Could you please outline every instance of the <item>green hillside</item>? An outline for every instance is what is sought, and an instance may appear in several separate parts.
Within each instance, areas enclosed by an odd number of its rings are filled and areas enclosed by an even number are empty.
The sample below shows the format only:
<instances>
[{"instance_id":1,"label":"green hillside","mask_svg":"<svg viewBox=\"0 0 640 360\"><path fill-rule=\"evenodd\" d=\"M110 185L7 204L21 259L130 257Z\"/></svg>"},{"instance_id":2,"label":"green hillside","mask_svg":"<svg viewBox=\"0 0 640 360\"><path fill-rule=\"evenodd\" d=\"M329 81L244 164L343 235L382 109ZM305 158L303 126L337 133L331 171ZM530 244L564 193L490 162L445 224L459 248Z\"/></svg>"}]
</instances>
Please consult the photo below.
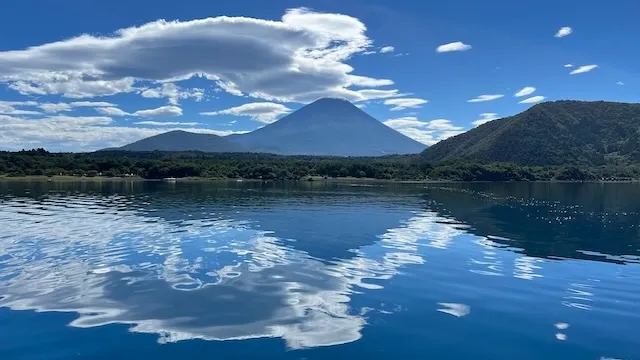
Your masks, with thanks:
<instances>
[{"instance_id":1,"label":"green hillside","mask_svg":"<svg viewBox=\"0 0 640 360\"><path fill-rule=\"evenodd\" d=\"M498 162L509 162L524 165L569 165L597 166L605 164L623 164L640 163L640 104L606 102L556 101L536 105L524 112L514 116L492 121L462 134L440 142L426 149L422 154L425 160L432 162L463 160Z\"/></svg>"}]
</instances>

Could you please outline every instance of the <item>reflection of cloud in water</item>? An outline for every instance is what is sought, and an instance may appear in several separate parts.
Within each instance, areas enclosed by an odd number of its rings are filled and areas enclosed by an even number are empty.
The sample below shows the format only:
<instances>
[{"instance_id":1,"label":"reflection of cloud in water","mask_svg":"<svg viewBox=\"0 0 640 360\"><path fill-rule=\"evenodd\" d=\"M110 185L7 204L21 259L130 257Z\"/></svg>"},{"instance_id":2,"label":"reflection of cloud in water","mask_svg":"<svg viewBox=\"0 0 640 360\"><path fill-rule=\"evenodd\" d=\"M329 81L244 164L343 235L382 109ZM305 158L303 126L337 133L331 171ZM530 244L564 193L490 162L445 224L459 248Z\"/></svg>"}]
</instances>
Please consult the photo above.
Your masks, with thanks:
<instances>
[{"instance_id":1,"label":"reflection of cloud in water","mask_svg":"<svg viewBox=\"0 0 640 360\"><path fill-rule=\"evenodd\" d=\"M483 248L483 258L479 260L470 257L469 263L475 268L469 270L470 272L482 275L493 276L503 276L502 260L497 259L495 249L503 247L503 245L495 242L488 238L481 238L473 241L476 244Z\"/></svg>"},{"instance_id":2,"label":"reflection of cloud in water","mask_svg":"<svg viewBox=\"0 0 640 360\"><path fill-rule=\"evenodd\" d=\"M383 286L366 281L389 279L398 273L398 267L425 262L418 253L418 243L434 230L447 227L433 225L433 213L419 214L381 236L380 244L356 250L356 257L327 264L280 244L278 239L248 228L246 224L223 219L167 221L130 210L133 199L125 197L66 196L49 198L41 201L11 199L0 203L0 226L4 228L0 242L0 306L21 310L78 312L80 316L70 324L79 327L89 327L115 323L132 324L131 332L160 333L160 343L191 339L229 340L263 337L282 337L291 348L333 345L357 340L365 323L364 311L352 313L348 305L354 287L374 290ZM19 228L9 224L23 224Z\"/></svg>"},{"instance_id":3,"label":"reflection of cloud in water","mask_svg":"<svg viewBox=\"0 0 640 360\"><path fill-rule=\"evenodd\" d=\"M513 274L515 278L527 280L531 280L535 278L543 277L543 275L535 273L537 269L541 269L541 266L535 265L538 263L542 263L544 260L527 256L515 258L514 263L514 270Z\"/></svg>"},{"instance_id":4,"label":"reflection of cloud in water","mask_svg":"<svg viewBox=\"0 0 640 360\"><path fill-rule=\"evenodd\" d=\"M594 292L593 294L594 285L585 283L577 283L573 282L569 284L567 290L567 294L563 298L562 305L572 308L589 311L592 310L592 305L591 305L594 300ZM594 282L598 282L598 279L589 279L589 281Z\"/></svg>"},{"instance_id":5,"label":"reflection of cloud in water","mask_svg":"<svg viewBox=\"0 0 640 360\"><path fill-rule=\"evenodd\" d=\"M470 306L465 304L455 303L437 303L444 308L437 309L437 311L452 315L458 317L462 317L468 315L470 312Z\"/></svg>"}]
</instances>

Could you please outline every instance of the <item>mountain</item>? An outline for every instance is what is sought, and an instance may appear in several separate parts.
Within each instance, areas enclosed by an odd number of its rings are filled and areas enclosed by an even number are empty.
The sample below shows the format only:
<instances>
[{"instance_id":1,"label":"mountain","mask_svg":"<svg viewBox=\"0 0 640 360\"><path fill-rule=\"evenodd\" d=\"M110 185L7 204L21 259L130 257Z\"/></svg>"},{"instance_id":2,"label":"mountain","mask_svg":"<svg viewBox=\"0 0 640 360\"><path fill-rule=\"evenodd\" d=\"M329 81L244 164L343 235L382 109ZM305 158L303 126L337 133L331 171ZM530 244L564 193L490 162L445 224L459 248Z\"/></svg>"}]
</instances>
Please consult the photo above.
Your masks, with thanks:
<instances>
[{"instance_id":1,"label":"mountain","mask_svg":"<svg viewBox=\"0 0 640 360\"><path fill-rule=\"evenodd\" d=\"M563 164L590 165L640 163L640 104L622 103L598 101L593 102L577 101L556 101L538 104L517 115L489 122L467 132L440 142L426 149L422 154L423 159L433 162L465 159L477 161L490 161L509 162L525 165L559 165Z\"/></svg>"},{"instance_id":2,"label":"mountain","mask_svg":"<svg viewBox=\"0 0 640 360\"><path fill-rule=\"evenodd\" d=\"M273 123L246 134L230 135L229 139L253 151L290 155L324 155L347 156L377 156L391 154L403 154L418 153L425 149L424 145L394 130L380 122L346 100L323 98L305 106Z\"/></svg>"},{"instance_id":3,"label":"mountain","mask_svg":"<svg viewBox=\"0 0 640 360\"><path fill-rule=\"evenodd\" d=\"M111 150L139 151L152 151L156 150L163 151L191 151L214 152L247 152L247 149L236 143L231 141L227 138L211 134L203 134L187 132L187 131L176 130L149 137L115 149L108 149Z\"/></svg>"}]
</instances>

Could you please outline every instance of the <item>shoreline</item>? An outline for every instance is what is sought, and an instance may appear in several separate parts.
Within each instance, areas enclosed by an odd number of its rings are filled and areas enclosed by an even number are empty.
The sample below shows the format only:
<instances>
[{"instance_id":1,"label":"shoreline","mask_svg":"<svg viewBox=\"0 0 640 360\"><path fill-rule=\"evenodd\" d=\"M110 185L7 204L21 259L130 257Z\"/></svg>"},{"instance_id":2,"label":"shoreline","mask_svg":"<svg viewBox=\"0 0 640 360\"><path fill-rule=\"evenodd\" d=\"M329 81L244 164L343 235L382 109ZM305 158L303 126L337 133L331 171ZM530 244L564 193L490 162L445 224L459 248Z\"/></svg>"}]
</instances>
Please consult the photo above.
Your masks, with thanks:
<instances>
[{"instance_id":1,"label":"shoreline","mask_svg":"<svg viewBox=\"0 0 640 360\"><path fill-rule=\"evenodd\" d=\"M326 178L318 176L305 177L299 180L269 180L253 179L213 178L195 177L177 178L173 181L167 181L164 179L147 179L140 177L113 177L97 176L93 177L79 176L62 176L58 175L50 177L42 175L30 175L16 177L0 176L0 182L25 181L60 182L159 182L174 183L178 182L182 183L197 182L235 182L240 183L244 182L255 183L297 182L310 183L366 183L399 184L426 184L449 183L640 183L640 179L626 180L603 180L583 181L561 180L533 181L469 181L447 180L403 180L347 177L339 178Z\"/></svg>"}]
</instances>

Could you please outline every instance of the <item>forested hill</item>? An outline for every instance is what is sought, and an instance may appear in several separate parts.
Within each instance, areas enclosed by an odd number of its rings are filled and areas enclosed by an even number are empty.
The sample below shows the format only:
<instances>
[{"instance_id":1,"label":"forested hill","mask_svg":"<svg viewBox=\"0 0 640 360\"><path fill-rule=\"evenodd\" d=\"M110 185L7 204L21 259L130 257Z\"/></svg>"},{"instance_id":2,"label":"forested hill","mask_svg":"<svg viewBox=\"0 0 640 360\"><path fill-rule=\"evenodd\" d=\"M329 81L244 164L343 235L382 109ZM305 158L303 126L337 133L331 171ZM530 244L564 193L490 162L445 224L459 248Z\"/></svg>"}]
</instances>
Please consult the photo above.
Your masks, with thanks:
<instances>
[{"instance_id":1,"label":"forested hill","mask_svg":"<svg viewBox=\"0 0 640 360\"><path fill-rule=\"evenodd\" d=\"M424 159L431 162L455 160L466 160L515 163L522 165L576 165L595 166L614 163L619 165L640 163L640 104L622 103L598 101L594 102L574 101L556 101L538 104L517 115L489 122L467 132L440 142L426 149L422 154Z\"/></svg>"}]
</instances>

